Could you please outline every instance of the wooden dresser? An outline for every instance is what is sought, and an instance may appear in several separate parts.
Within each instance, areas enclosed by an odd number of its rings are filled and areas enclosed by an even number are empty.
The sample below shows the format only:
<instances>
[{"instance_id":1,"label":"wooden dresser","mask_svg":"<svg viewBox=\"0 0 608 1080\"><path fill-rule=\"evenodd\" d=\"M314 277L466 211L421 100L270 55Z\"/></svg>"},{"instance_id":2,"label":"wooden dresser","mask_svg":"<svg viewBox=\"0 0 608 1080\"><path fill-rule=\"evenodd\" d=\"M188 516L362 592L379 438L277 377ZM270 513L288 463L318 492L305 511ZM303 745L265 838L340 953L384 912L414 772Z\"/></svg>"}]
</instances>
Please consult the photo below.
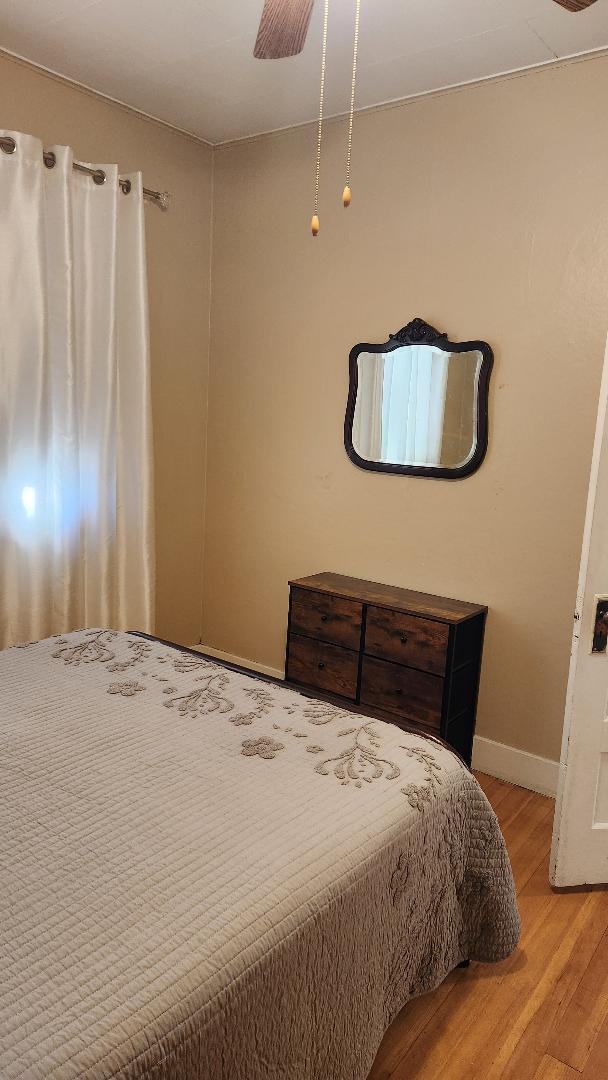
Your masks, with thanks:
<instances>
[{"instance_id":1,"label":"wooden dresser","mask_svg":"<svg viewBox=\"0 0 608 1080\"><path fill-rule=\"evenodd\" d=\"M285 678L290 684L313 691L318 696L405 727L438 735L454 747L469 764L471 760L486 613L484 606L426 594L331 573L323 573L291 581Z\"/></svg>"}]
</instances>

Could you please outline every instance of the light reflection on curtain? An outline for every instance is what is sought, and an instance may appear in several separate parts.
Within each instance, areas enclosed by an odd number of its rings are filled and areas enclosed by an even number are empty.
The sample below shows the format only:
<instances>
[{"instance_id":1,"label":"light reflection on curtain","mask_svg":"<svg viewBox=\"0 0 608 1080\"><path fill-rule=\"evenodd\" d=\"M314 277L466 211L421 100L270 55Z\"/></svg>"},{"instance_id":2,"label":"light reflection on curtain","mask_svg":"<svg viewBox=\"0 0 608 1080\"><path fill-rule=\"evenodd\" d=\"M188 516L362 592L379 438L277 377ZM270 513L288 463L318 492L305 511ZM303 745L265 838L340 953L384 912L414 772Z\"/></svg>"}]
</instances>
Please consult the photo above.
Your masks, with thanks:
<instances>
[{"instance_id":1,"label":"light reflection on curtain","mask_svg":"<svg viewBox=\"0 0 608 1080\"><path fill-rule=\"evenodd\" d=\"M353 425L353 444L361 457L378 462L424 465L438 465L441 461L441 455L449 360L449 355L440 350L425 345L403 347L385 354L362 354L358 360L358 390Z\"/></svg>"},{"instance_id":2,"label":"light reflection on curtain","mask_svg":"<svg viewBox=\"0 0 608 1080\"><path fill-rule=\"evenodd\" d=\"M0 327L0 647L88 625L153 629L154 568L150 387L143 206L140 174L131 176L132 189L128 196L119 191L117 166L102 166L108 178L102 187L72 169L72 153L68 147L54 147L56 167L44 167L40 140L14 132L1 132L16 139L17 149L11 156L0 152Z\"/></svg>"}]
</instances>

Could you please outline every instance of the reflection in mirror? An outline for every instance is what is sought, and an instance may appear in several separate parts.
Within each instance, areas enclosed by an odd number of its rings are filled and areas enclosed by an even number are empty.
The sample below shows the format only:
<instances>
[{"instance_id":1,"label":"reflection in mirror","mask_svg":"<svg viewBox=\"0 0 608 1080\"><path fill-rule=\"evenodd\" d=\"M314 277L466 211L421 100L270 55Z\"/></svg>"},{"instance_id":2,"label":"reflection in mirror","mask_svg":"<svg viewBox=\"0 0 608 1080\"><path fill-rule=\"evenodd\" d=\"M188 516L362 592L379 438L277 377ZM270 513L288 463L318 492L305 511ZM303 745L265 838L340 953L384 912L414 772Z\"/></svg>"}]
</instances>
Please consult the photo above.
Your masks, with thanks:
<instances>
[{"instance_id":1,"label":"reflection in mirror","mask_svg":"<svg viewBox=\"0 0 608 1080\"><path fill-rule=\"evenodd\" d=\"M455 353L433 345L409 344L383 352L360 352L357 358L357 390L352 429L352 445L357 455L366 461L393 465L458 469L465 467L477 448L478 388L483 356L477 349Z\"/></svg>"}]
</instances>

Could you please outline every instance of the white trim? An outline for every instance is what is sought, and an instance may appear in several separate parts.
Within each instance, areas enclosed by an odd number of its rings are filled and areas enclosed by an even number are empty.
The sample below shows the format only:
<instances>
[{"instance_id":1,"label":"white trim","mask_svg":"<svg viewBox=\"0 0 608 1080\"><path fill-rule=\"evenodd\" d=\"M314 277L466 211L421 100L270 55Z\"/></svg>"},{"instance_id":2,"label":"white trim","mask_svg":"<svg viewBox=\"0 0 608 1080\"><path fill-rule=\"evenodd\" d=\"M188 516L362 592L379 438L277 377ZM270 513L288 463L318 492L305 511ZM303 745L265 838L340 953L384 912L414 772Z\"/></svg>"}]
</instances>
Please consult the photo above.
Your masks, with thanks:
<instances>
[{"instance_id":1,"label":"white trim","mask_svg":"<svg viewBox=\"0 0 608 1080\"><path fill-rule=\"evenodd\" d=\"M473 765L475 769L511 783L548 796L555 797L558 783L559 763L477 735L474 740ZM284 671L199 643L191 646L195 650L232 664L279 679L284 679Z\"/></svg>"},{"instance_id":2,"label":"white trim","mask_svg":"<svg viewBox=\"0 0 608 1080\"><path fill-rule=\"evenodd\" d=\"M243 658L230 653L219 650L201 643L190 646L192 649L223 661L229 663L282 680L284 679L284 671L254 661L247 658Z\"/></svg>"},{"instance_id":3,"label":"white trim","mask_svg":"<svg viewBox=\"0 0 608 1080\"><path fill-rule=\"evenodd\" d=\"M67 84L88 95L99 98L133 114L142 119L158 124L212 150L215 144L197 134L145 111L95 88L63 74L55 70L4 47L0 47L0 55L23 66L31 68L56 81Z\"/></svg>"},{"instance_id":4,"label":"white trim","mask_svg":"<svg viewBox=\"0 0 608 1080\"><path fill-rule=\"evenodd\" d=\"M559 769L559 762L544 758L528 752L477 735L474 739L473 767L477 770L519 786L554 798L557 792Z\"/></svg>"},{"instance_id":5,"label":"white trim","mask_svg":"<svg viewBox=\"0 0 608 1080\"><path fill-rule=\"evenodd\" d=\"M400 107L428 97L440 96L484 85L489 82L509 80L557 66L563 66L603 56L608 54L607 46L600 46L595 48L552 58L547 60L451 84L447 84L401 97L390 99L355 109L355 114L359 117L366 114ZM317 121L312 119L232 138L212 142L213 149L225 149L250 141L257 141L278 136L293 131L307 127L314 127ZM341 123L348 114L343 112L324 116L324 123L328 124Z\"/></svg>"},{"instance_id":6,"label":"white trim","mask_svg":"<svg viewBox=\"0 0 608 1080\"><path fill-rule=\"evenodd\" d=\"M129 104L87 84L81 82L5 47L0 47L0 54L16 62L39 71L56 80L73 86L81 91L105 100L146 120L159 124L211 149L229 148L241 143L279 135L308 126L313 127L317 122L312 119L277 128L273 128L238 137L213 141ZM560 66L608 54L608 50L604 45L595 48L552 58L544 61L430 89L366 106L355 110L357 115L398 107L421 99L474 87L489 82L519 77L554 66ZM342 122L347 113L329 114L325 119L327 123Z\"/></svg>"}]
</instances>

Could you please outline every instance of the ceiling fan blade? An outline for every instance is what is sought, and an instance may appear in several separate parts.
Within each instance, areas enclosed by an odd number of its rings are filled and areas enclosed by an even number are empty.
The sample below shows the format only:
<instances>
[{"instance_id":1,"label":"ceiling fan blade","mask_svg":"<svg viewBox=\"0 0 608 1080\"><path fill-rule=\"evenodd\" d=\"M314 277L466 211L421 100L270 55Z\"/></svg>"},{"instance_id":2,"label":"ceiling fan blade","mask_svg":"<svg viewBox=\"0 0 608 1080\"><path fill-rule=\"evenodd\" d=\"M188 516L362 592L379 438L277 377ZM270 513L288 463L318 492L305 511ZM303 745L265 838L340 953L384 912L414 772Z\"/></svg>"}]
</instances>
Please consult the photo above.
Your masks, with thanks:
<instances>
[{"instance_id":1,"label":"ceiling fan blade","mask_svg":"<svg viewBox=\"0 0 608 1080\"><path fill-rule=\"evenodd\" d=\"M586 9L596 2L596 0L556 0L554 1L569 11L574 12L582 11Z\"/></svg>"},{"instance_id":2,"label":"ceiling fan blade","mask_svg":"<svg viewBox=\"0 0 608 1080\"><path fill-rule=\"evenodd\" d=\"M265 0L254 50L254 57L261 59L277 59L296 55L300 53L304 47L312 12L314 0Z\"/></svg>"}]
</instances>

